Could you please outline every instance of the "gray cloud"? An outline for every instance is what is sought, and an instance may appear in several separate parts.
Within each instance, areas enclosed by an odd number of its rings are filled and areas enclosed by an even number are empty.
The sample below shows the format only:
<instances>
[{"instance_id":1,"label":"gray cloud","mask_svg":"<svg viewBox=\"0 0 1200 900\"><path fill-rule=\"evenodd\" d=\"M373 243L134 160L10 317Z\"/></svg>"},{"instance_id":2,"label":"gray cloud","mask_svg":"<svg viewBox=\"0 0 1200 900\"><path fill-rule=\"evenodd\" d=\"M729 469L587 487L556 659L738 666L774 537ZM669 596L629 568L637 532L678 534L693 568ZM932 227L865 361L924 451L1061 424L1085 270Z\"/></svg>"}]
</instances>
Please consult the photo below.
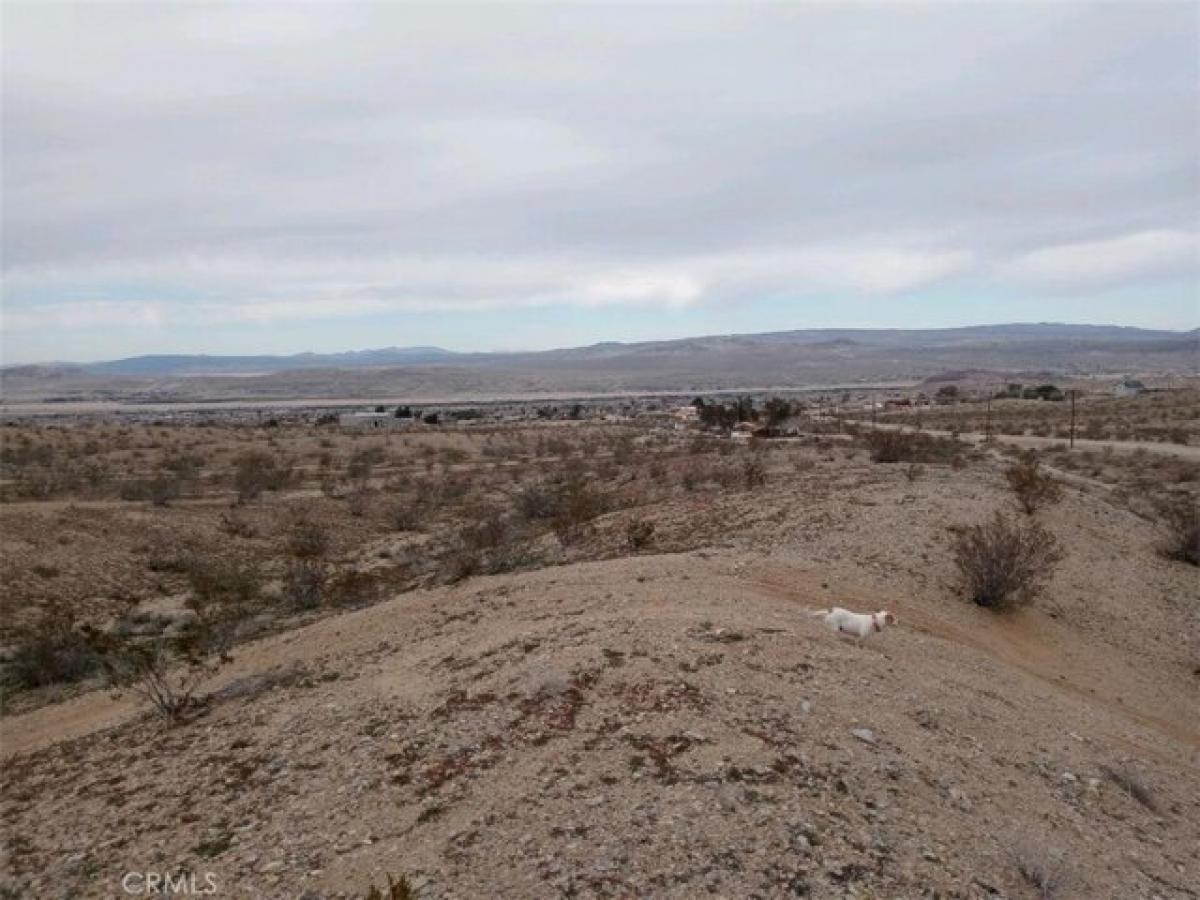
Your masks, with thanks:
<instances>
[{"instance_id":1,"label":"gray cloud","mask_svg":"<svg viewBox=\"0 0 1200 900\"><path fill-rule=\"evenodd\" d=\"M5 317L9 327L87 326L106 315L135 324L227 315L258 321L408 309L461 309L550 304L716 304L787 292L872 295L911 291L956 277L987 285L1072 290L1195 274L1200 110L1197 18L1193 4L532 6L14 4L5 6L3 136Z\"/></svg>"}]
</instances>

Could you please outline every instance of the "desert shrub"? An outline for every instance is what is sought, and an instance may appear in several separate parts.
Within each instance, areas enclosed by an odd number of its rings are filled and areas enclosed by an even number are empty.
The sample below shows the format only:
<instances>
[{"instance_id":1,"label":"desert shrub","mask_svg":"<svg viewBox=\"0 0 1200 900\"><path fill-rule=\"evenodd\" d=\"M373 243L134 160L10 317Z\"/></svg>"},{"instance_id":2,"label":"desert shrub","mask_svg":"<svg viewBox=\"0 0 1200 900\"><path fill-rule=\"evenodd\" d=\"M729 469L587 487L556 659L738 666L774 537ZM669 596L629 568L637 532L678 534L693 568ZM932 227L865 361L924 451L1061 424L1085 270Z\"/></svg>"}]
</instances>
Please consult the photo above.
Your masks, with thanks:
<instances>
[{"instance_id":1,"label":"desert shrub","mask_svg":"<svg viewBox=\"0 0 1200 900\"><path fill-rule=\"evenodd\" d=\"M289 608L296 611L305 611L319 608L323 602L327 577L324 567L310 557L297 559L290 563L284 573L282 592L282 598Z\"/></svg>"},{"instance_id":2,"label":"desert shrub","mask_svg":"<svg viewBox=\"0 0 1200 900\"><path fill-rule=\"evenodd\" d=\"M367 605L379 599L386 583L377 572L363 571L355 569L349 569L338 572L328 572L323 585L323 602L327 605L341 607L357 607Z\"/></svg>"},{"instance_id":3,"label":"desert shrub","mask_svg":"<svg viewBox=\"0 0 1200 900\"><path fill-rule=\"evenodd\" d=\"M365 486L373 473L375 465L384 460L385 454L382 448L377 445L356 450L348 461L346 469L346 477L361 488Z\"/></svg>"},{"instance_id":4,"label":"desert shrub","mask_svg":"<svg viewBox=\"0 0 1200 900\"><path fill-rule=\"evenodd\" d=\"M258 498L264 491L281 489L287 485L291 474L290 467L279 463L274 456L264 451L253 450L240 453L233 461L234 470L233 485L237 493L238 501L243 503Z\"/></svg>"},{"instance_id":5,"label":"desert shrub","mask_svg":"<svg viewBox=\"0 0 1200 900\"><path fill-rule=\"evenodd\" d=\"M372 884L363 900L415 900L416 894L406 876L401 875L399 880L393 881L392 877L388 874L386 887L382 889Z\"/></svg>"},{"instance_id":6,"label":"desert shrub","mask_svg":"<svg viewBox=\"0 0 1200 900\"><path fill-rule=\"evenodd\" d=\"M656 528L654 522L641 518L634 518L627 523L625 532L627 545L633 550L645 549L652 542Z\"/></svg>"},{"instance_id":7,"label":"desert shrub","mask_svg":"<svg viewBox=\"0 0 1200 900\"><path fill-rule=\"evenodd\" d=\"M59 609L43 610L35 622L19 631L6 672L6 680L18 688L26 689L59 683L80 681L96 671L99 663L83 633L78 629L72 613Z\"/></svg>"},{"instance_id":8,"label":"desert shrub","mask_svg":"<svg viewBox=\"0 0 1200 900\"><path fill-rule=\"evenodd\" d=\"M733 488L741 483L744 476L742 472L730 466L723 465L717 467L712 470L711 476L714 481L723 488L727 490Z\"/></svg>"},{"instance_id":9,"label":"desert shrub","mask_svg":"<svg viewBox=\"0 0 1200 900\"><path fill-rule=\"evenodd\" d=\"M470 521L458 529L443 560L443 570L450 581L457 581L474 574L494 574L515 569L527 563L532 556L527 527L522 526L521 522L505 516L496 510L480 510L469 514Z\"/></svg>"},{"instance_id":10,"label":"desert shrub","mask_svg":"<svg viewBox=\"0 0 1200 900\"><path fill-rule=\"evenodd\" d=\"M165 472L170 472L179 482L193 482L199 477L203 461L201 457L193 454L186 454L175 453L165 458L161 464L161 469Z\"/></svg>"},{"instance_id":11,"label":"desert shrub","mask_svg":"<svg viewBox=\"0 0 1200 900\"><path fill-rule=\"evenodd\" d=\"M204 641L195 630L171 637L159 636L148 640L128 635L115 634L88 627L83 630L88 642L108 680L115 686L127 688L148 701L159 715L172 722L180 720L195 703L195 694L203 678L216 668L220 661L208 659Z\"/></svg>"},{"instance_id":12,"label":"desert shrub","mask_svg":"<svg viewBox=\"0 0 1200 900\"><path fill-rule=\"evenodd\" d=\"M461 543L454 543L443 556L441 561L442 573L446 580L452 584L466 579L483 571L482 553Z\"/></svg>"},{"instance_id":13,"label":"desert shrub","mask_svg":"<svg viewBox=\"0 0 1200 900\"><path fill-rule=\"evenodd\" d=\"M178 476L171 473L161 472L147 481L148 498L154 506L167 506L169 502L179 498L182 493L182 484Z\"/></svg>"},{"instance_id":14,"label":"desert shrub","mask_svg":"<svg viewBox=\"0 0 1200 900\"><path fill-rule=\"evenodd\" d=\"M1006 610L1028 603L1035 597L1062 557L1062 552L1056 537L1037 523L1022 524L1017 521L1010 521L998 511L990 522L967 527L959 532L952 546L952 556L958 575L956 586L978 605L997 610Z\"/></svg>"},{"instance_id":15,"label":"desert shrub","mask_svg":"<svg viewBox=\"0 0 1200 900\"><path fill-rule=\"evenodd\" d=\"M817 463L815 459L807 455L798 455L793 458L792 462L794 470L797 474L803 474L816 469Z\"/></svg>"},{"instance_id":16,"label":"desert shrub","mask_svg":"<svg viewBox=\"0 0 1200 900\"><path fill-rule=\"evenodd\" d=\"M515 494L515 505L520 515L528 520L550 520L555 514L555 498L551 491L546 485L538 483L525 486Z\"/></svg>"},{"instance_id":17,"label":"desert shrub","mask_svg":"<svg viewBox=\"0 0 1200 900\"><path fill-rule=\"evenodd\" d=\"M231 537L250 538L255 536L256 531L253 525L237 514L235 509L221 515L219 522L220 527L223 532Z\"/></svg>"},{"instance_id":18,"label":"desert shrub","mask_svg":"<svg viewBox=\"0 0 1200 900\"><path fill-rule=\"evenodd\" d=\"M81 486L85 479L80 469L65 460L55 461L52 448L47 447L48 454L46 463L33 463L25 467L9 462L4 467L12 479L11 493L18 497L39 500L73 492ZM35 453L34 458L39 459L44 458ZM93 478L88 477L89 484Z\"/></svg>"},{"instance_id":19,"label":"desert shrub","mask_svg":"<svg viewBox=\"0 0 1200 900\"><path fill-rule=\"evenodd\" d=\"M878 430L864 435L871 460L880 463L912 462L923 463L951 463L960 458L963 447L957 440L935 437L924 433L893 430Z\"/></svg>"},{"instance_id":20,"label":"desert shrub","mask_svg":"<svg viewBox=\"0 0 1200 900\"><path fill-rule=\"evenodd\" d=\"M1104 765L1099 767L1103 774L1127 794L1151 812L1158 812L1158 806L1150 790L1134 772L1125 768L1117 768Z\"/></svg>"},{"instance_id":21,"label":"desert shrub","mask_svg":"<svg viewBox=\"0 0 1200 900\"><path fill-rule=\"evenodd\" d=\"M553 493L553 505L552 526L556 536L564 546L576 542L587 533L593 520L605 512L607 505L605 496L595 488L579 473L572 473L558 484Z\"/></svg>"},{"instance_id":22,"label":"desert shrub","mask_svg":"<svg viewBox=\"0 0 1200 900\"><path fill-rule=\"evenodd\" d=\"M1033 454L1029 454L1005 471L1005 476L1021 507L1025 513L1031 515L1041 508L1058 502L1062 495L1062 487L1057 481L1042 471L1039 460Z\"/></svg>"},{"instance_id":23,"label":"desert shrub","mask_svg":"<svg viewBox=\"0 0 1200 900\"><path fill-rule=\"evenodd\" d=\"M421 531L424 518L423 506L414 498L406 498L396 502L390 506L387 512L388 520L393 528L398 531Z\"/></svg>"},{"instance_id":24,"label":"desert shrub","mask_svg":"<svg viewBox=\"0 0 1200 900\"><path fill-rule=\"evenodd\" d=\"M365 489L360 488L352 491L346 496L347 509L352 517L357 518L362 518L366 516L371 506L371 501L372 493Z\"/></svg>"},{"instance_id":25,"label":"desert shrub","mask_svg":"<svg viewBox=\"0 0 1200 900\"><path fill-rule=\"evenodd\" d=\"M753 489L765 485L767 478L767 470L764 458L761 454L756 453L751 455L742 463L742 479L747 489Z\"/></svg>"},{"instance_id":26,"label":"desert shrub","mask_svg":"<svg viewBox=\"0 0 1200 900\"><path fill-rule=\"evenodd\" d=\"M224 653L231 644L237 626L252 614L259 604L261 596L261 582L256 572L234 559L218 556L196 556L188 558L186 572L191 591L187 604L197 615L195 638L198 647L208 651Z\"/></svg>"},{"instance_id":27,"label":"desert shrub","mask_svg":"<svg viewBox=\"0 0 1200 900\"><path fill-rule=\"evenodd\" d=\"M1165 557L1200 566L1200 507L1195 498L1183 494L1177 497L1161 501L1158 505L1159 520L1165 536L1159 548Z\"/></svg>"},{"instance_id":28,"label":"desert shrub","mask_svg":"<svg viewBox=\"0 0 1200 900\"><path fill-rule=\"evenodd\" d=\"M1070 881L1063 854L1047 850L1044 845L1027 843L1017 847L1011 851L1013 862L1025 883L1035 891L1040 900L1054 900Z\"/></svg>"}]
</instances>

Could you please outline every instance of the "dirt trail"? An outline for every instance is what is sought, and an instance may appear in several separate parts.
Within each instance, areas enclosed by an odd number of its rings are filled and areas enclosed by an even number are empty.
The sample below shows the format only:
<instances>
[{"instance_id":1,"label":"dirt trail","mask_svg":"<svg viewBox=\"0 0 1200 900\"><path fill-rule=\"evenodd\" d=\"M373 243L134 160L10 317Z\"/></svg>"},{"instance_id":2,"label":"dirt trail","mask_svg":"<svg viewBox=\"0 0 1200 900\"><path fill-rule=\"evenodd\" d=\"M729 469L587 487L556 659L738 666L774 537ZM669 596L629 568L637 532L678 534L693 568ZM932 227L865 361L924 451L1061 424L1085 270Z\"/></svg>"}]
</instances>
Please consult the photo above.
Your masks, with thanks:
<instances>
[{"instance_id":1,"label":"dirt trail","mask_svg":"<svg viewBox=\"0 0 1200 900\"><path fill-rule=\"evenodd\" d=\"M1156 454L1172 456L1187 460L1200 461L1200 446L1152 442L1083 439L1076 437L1074 444L1075 449L1081 451L1102 451L1106 449L1123 452L1143 451ZM992 433L990 440L1028 448L1039 448L1067 444L1066 438ZM928 435L950 437L953 433L948 430L926 428L916 429L911 425L892 423L877 423L873 425L869 420L845 420L847 424L854 424L860 427L894 430L918 430ZM958 439L975 444L987 442L990 436L977 432L959 432Z\"/></svg>"}]
</instances>

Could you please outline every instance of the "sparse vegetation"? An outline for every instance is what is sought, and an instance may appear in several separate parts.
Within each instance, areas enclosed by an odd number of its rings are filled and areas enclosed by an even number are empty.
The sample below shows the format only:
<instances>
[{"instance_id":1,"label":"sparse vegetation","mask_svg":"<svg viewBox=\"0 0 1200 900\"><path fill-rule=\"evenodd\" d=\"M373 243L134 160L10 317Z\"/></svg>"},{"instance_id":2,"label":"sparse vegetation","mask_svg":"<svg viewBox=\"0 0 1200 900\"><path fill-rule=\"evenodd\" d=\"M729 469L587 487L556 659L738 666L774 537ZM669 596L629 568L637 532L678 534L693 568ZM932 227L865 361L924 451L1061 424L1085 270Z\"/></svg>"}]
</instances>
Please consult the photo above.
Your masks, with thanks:
<instances>
[{"instance_id":1,"label":"sparse vegetation","mask_svg":"<svg viewBox=\"0 0 1200 900\"><path fill-rule=\"evenodd\" d=\"M231 557L216 555L195 555L187 560L186 575L191 591L187 604L197 615L197 628L194 635L194 643L206 652L224 653L233 643L238 626L253 613L260 600L261 583L258 574L250 567Z\"/></svg>"},{"instance_id":2,"label":"sparse vegetation","mask_svg":"<svg viewBox=\"0 0 1200 900\"><path fill-rule=\"evenodd\" d=\"M881 429L863 434L872 461L882 463L949 463L959 459L964 448L957 440L937 437L920 432L909 432L887 429Z\"/></svg>"},{"instance_id":3,"label":"sparse vegetation","mask_svg":"<svg viewBox=\"0 0 1200 900\"><path fill-rule=\"evenodd\" d=\"M95 673L99 661L70 613L61 608L51 607L42 611L32 624L18 632L7 669L6 678L14 688L27 689L59 683L77 682Z\"/></svg>"},{"instance_id":4,"label":"sparse vegetation","mask_svg":"<svg viewBox=\"0 0 1200 900\"><path fill-rule=\"evenodd\" d=\"M398 880L393 880L392 876L388 874L386 887L381 889L373 884L364 896L364 900L415 900L416 895L411 886L407 876L401 875Z\"/></svg>"},{"instance_id":5,"label":"sparse vegetation","mask_svg":"<svg viewBox=\"0 0 1200 900\"><path fill-rule=\"evenodd\" d=\"M1021 507L1027 515L1031 515L1044 507L1058 502L1062 496L1062 487L1057 481L1044 472L1036 455L1031 453L1005 471L1005 476Z\"/></svg>"},{"instance_id":6,"label":"sparse vegetation","mask_svg":"<svg viewBox=\"0 0 1200 900\"><path fill-rule=\"evenodd\" d=\"M1138 776L1131 770L1127 768L1119 768L1103 765L1099 768L1103 774L1123 791L1151 812L1158 812L1158 806L1150 790Z\"/></svg>"},{"instance_id":7,"label":"sparse vegetation","mask_svg":"<svg viewBox=\"0 0 1200 900\"><path fill-rule=\"evenodd\" d=\"M84 632L88 643L108 679L114 686L127 688L150 703L155 712L168 721L179 721L196 702L196 691L204 677L214 670L219 661L210 661L206 652L206 641L194 630L172 638L160 637L148 639L102 631L85 625Z\"/></svg>"},{"instance_id":8,"label":"sparse vegetation","mask_svg":"<svg viewBox=\"0 0 1200 900\"><path fill-rule=\"evenodd\" d=\"M1158 508L1161 525L1164 532L1164 537L1160 551L1168 558L1188 563L1194 566L1200 566L1200 504L1195 497L1185 494L1160 501Z\"/></svg>"},{"instance_id":9,"label":"sparse vegetation","mask_svg":"<svg viewBox=\"0 0 1200 900\"><path fill-rule=\"evenodd\" d=\"M652 521L641 518L634 518L626 524L626 541L631 550L640 550L646 548L653 539L655 531L655 525Z\"/></svg>"},{"instance_id":10,"label":"sparse vegetation","mask_svg":"<svg viewBox=\"0 0 1200 900\"><path fill-rule=\"evenodd\" d=\"M989 522L961 529L952 545L952 558L957 570L956 587L978 605L999 611L1008 610L1032 602L1063 556L1060 546L1055 536L1037 523L1024 524L1010 520L998 511Z\"/></svg>"},{"instance_id":11,"label":"sparse vegetation","mask_svg":"<svg viewBox=\"0 0 1200 900\"><path fill-rule=\"evenodd\" d=\"M1049 850L1040 845L1025 844L1012 851L1013 862L1025 883L1036 892L1037 897L1041 900L1053 900L1061 895L1069 883L1069 878L1063 855L1056 851Z\"/></svg>"},{"instance_id":12,"label":"sparse vegetation","mask_svg":"<svg viewBox=\"0 0 1200 900\"><path fill-rule=\"evenodd\" d=\"M1162 597L1176 598L1191 569L1153 558L1150 497L1195 495L1200 473L1190 459L1082 447L1040 450L1041 476L1049 466L1108 481L1115 490L1072 493L1071 509L1086 527L1061 526L1072 553L1097 535L1134 534L1119 555L1134 571L1115 596L1092 566L1072 566L1069 579L1046 582L1061 552L1051 537L1012 539L1032 527L991 465L950 469L982 452L929 434L902 438L896 467L870 462L868 428L801 408L756 400L759 428L786 428L787 436L737 438L672 419L670 401L650 423L555 419L495 427L477 424L380 436L281 420L276 427L97 426L85 433L107 478L55 482L55 504L23 498L7 507L4 552L16 593L0 650L9 715L93 688L102 673L146 700L164 721L196 721L164 735L140 717L97 739L34 751L15 765L17 791L48 798L49 825L17 794L13 816L34 841L16 856L29 872L66 872L53 834L82 787L80 838L91 838L109 805L154 827L173 814L133 799L144 785L169 796L202 797L185 842L167 841L162 852L224 861L261 856L245 870L245 886L270 892L301 866L321 866L327 837L361 854L362 873L353 888L315 876L313 888L360 892L387 872L389 815L418 840L449 838L446 855L463 878L498 841L457 803L485 794L528 762L558 784L520 832L578 842L581 859L591 844L576 810L582 801L599 820L634 791L712 784L736 804L811 792L868 822L858 778L902 769L918 738L955 742L967 724L982 747L937 786L959 814L1003 791L1040 816L1062 807L1149 821L1154 788L1181 776L1167 754L1087 779L1095 759L1126 760L1095 728L1081 745L1050 720L1084 693L1065 690L1040 707L1041 679L989 680L1009 659L974 666L974 641L1056 640L1094 611L1137 613ZM924 874L940 869L978 874L981 891L1044 897L1098 884L1075 860L1067 889L1055 854L996 855L994 842L954 842L945 823L913 823L928 810L924 789L889 806L899 856L915 853L916 874L885 882L831 818L789 815L761 826L822 862L799 875L720 843L739 870L717 866L716 893L806 889L810 895L920 891ZM974 602L1001 609L1018 606L1044 587L1045 613L987 625L968 642L959 615L919 590L940 565L936 551L946 520L973 523L988 504L1007 506L1003 541L960 533ZM860 650L795 615L797 602L872 608L870 594L849 593L857 573L897 596L901 622ZM37 663L34 689L13 677L20 636L49 608L70 609L77 617L49 653L83 651L84 666ZM858 704L859 679L836 678L851 662L871 680L930 678L912 724ZM223 821L230 793L270 791L296 823L286 855L266 851L240 806ZM1173 698L1192 683L1193 658L1175 649L1153 684L1120 685L1128 709L1154 709L1148 690ZM259 450L290 475L233 506L235 460ZM29 459L78 462L85 435L20 425L33 436ZM179 474L180 497L168 510L118 501L121 485ZM1115 672L1159 643L1140 622L1105 631ZM1069 659L1053 658L1076 687L1097 658L1086 621ZM579 891L654 891L644 865L632 887L608 876L574 882ZM291 636L274 633L417 590L420 594ZM870 729L879 744L850 756L827 725ZM814 703L773 699L774 682L809 680L822 689ZM226 653L237 653L239 674L205 696L205 679ZM923 630L963 645L933 658ZM316 809L328 813L329 828L295 838ZM445 874L434 854L421 867L439 894ZM1149 598L1124 596L1123 586L1146 572ZM1063 405L1007 399L1047 415L1060 415ZM1157 831L1176 858L1186 831ZM87 645L82 622L115 631ZM1110 700L1115 686L1100 676L1090 686ZM291 787L312 788L313 805L297 803ZM347 806L317 804L343 787ZM981 417L960 416L963 433L981 428ZM648 822L637 839L659 840L662 831ZM348 778L386 787L357 794ZM1162 796L1159 815L1183 822ZM157 835L129 838L140 853ZM730 420L749 407L724 401ZM204 463L168 464L185 452ZM734 728L711 727L706 709ZM284 865L277 881L258 870ZM678 888L708 890L708 879Z\"/></svg>"},{"instance_id":13,"label":"sparse vegetation","mask_svg":"<svg viewBox=\"0 0 1200 900\"><path fill-rule=\"evenodd\" d=\"M233 460L233 484L239 503L245 503L258 498L265 491L279 490L287 485L290 475L290 468L281 465L272 454L257 449L242 453Z\"/></svg>"}]
</instances>

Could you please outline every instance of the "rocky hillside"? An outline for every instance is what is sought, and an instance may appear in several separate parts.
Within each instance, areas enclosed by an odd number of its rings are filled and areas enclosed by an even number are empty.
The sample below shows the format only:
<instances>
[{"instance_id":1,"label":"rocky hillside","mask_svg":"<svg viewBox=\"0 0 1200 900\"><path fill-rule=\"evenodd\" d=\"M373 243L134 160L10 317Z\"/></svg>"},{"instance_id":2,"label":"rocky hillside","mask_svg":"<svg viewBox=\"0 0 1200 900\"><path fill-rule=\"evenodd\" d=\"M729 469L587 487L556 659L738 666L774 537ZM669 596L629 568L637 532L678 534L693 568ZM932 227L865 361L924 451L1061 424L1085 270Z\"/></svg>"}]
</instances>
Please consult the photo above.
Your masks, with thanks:
<instances>
[{"instance_id":1,"label":"rocky hillside","mask_svg":"<svg viewBox=\"0 0 1200 900\"><path fill-rule=\"evenodd\" d=\"M191 722L167 730L128 699L94 693L4 721L6 896L117 897L128 872L211 874L222 897L352 898L403 874L420 897L1057 897L1186 898L1200 885L1200 719L1195 569L1156 557L1152 526L1086 483L1041 516L1066 546L1066 559L1038 604L1006 618L966 604L946 590L946 527L977 520L1008 500L995 468L937 469L915 480L887 467L883 476L810 500L794 489L747 497L724 537L695 552L620 558L482 578L409 594L244 646L208 686L210 702ZM830 605L895 611L900 624L862 644L827 632L805 611Z\"/></svg>"}]
</instances>

